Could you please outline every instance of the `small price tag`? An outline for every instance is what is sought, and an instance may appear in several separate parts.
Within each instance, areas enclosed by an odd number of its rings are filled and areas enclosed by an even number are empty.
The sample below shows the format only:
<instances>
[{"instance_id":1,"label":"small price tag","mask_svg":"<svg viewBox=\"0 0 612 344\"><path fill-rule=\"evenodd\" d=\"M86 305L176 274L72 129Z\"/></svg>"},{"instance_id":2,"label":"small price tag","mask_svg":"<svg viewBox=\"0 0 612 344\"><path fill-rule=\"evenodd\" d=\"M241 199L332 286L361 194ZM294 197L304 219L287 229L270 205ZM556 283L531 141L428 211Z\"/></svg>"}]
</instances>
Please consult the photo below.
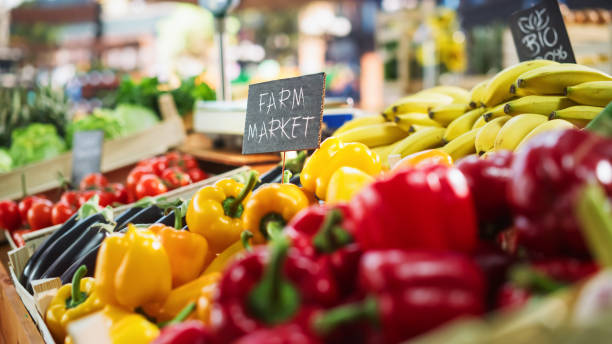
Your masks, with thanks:
<instances>
[{"instance_id":1,"label":"small price tag","mask_svg":"<svg viewBox=\"0 0 612 344\"><path fill-rule=\"evenodd\" d=\"M530 8L513 13L510 18L510 27L517 52L520 61L536 59L544 59L567 63L576 63L573 51L561 13L558 4L556 0L542 0L540 3Z\"/></svg>"},{"instance_id":2,"label":"small price tag","mask_svg":"<svg viewBox=\"0 0 612 344\"><path fill-rule=\"evenodd\" d=\"M72 181L73 185L78 185L83 177L90 173L100 172L100 171L104 133L99 130L94 131L86 131L76 132L73 139L72 160Z\"/></svg>"},{"instance_id":3,"label":"small price tag","mask_svg":"<svg viewBox=\"0 0 612 344\"><path fill-rule=\"evenodd\" d=\"M298 77L278 80L250 85L249 88L242 154L249 154L310 149L317 148L320 144L325 85L325 72Z\"/></svg>"}]
</instances>

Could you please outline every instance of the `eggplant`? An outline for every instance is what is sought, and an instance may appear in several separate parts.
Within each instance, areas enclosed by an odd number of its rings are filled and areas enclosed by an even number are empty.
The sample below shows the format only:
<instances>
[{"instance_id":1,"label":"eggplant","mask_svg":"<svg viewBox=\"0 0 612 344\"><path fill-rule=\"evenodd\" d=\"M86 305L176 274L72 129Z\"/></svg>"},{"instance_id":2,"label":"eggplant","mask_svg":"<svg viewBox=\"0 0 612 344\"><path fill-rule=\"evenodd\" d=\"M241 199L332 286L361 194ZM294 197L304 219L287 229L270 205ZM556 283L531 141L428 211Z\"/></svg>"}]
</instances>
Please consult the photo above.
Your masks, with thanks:
<instances>
[{"instance_id":1,"label":"eggplant","mask_svg":"<svg viewBox=\"0 0 612 344\"><path fill-rule=\"evenodd\" d=\"M78 211L70 217L65 223L48 237L37 249L27 262L23 272L20 278L20 283L25 286L26 283L31 271L33 262L37 261L44 250L55 241L68 230L74 226L77 222Z\"/></svg>"},{"instance_id":2,"label":"eggplant","mask_svg":"<svg viewBox=\"0 0 612 344\"><path fill-rule=\"evenodd\" d=\"M114 220L115 224L116 223L115 227L113 231L116 231L126 225L128 220L138 213L144 209L142 208L137 207L133 207L118 215Z\"/></svg>"},{"instance_id":3,"label":"eggplant","mask_svg":"<svg viewBox=\"0 0 612 344\"><path fill-rule=\"evenodd\" d=\"M174 213L174 211L171 211L170 213L156 221L155 223L160 223L165 225L168 226L174 227L175 218Z\"/></svg>"},{"instance_id":4,"label":"eggplant","mask_svg":"<svg viewBox=\"0 0 612 344\"><path fill-rule=\"evenodd\" d=\"M282 167L281 165L277 165L277 166L262 174L260 177L261 184L269 183L273 180L280 176L282 171Z\"/></svg>"},{"instance_id":5,"label":"eggplant","mask_svg":"<svg viewBox=\"0 0 612 344\"><path fill-rule=\"evenodd\" d=\"M48 268L74 241L78 239L85 229L95 223L102 222L106 222L104 217L101 213L97 213L79 221L73 226L67 230L58 238L42 249L38 249L43 252L37 255L37 259L33 259L34 255L31 257L26 266L30 265L29 273L23 284L31 293L32 290L30 284L32 280L40 279L40 277Z\"/></svg>"},{"instance_id":6,"label":"eggplant","mask_svg":"<svg viewBox=\"0 0 612 344\"><path fill-rule=\"evenodd\" d=\"M109 232L94 225L92 225L82 232L81 236L70 245L51 265L41 276L42 279L55 277L59 277L74 263L75 259L99 245L100 245Z\"/></svg>"},{"instance_id":7,"label":"eggplant","mask_svg":"<svg viewBox=\"0 0 612 344\"><path fill-rule=\"evenodd\" d=\"M119 231L124 228L130 223L137 224L147 224L154 223L163 217L163 210L155 205L150 206L145 208L141 210L131 217L123 221L121 225L117 224L114 231Z\"/></svg>"},{"instance_id":8,"label":"eggplant","mask_svg":"<svg viewBox=\"0 0 612 344\"><path fill-rule=\"evenodd\" d=\"M80 255L77 259L75 259L73 264L64 271L60 277L63 284L71 283L73 276L76 271L81 265L85 265L87 268L87 272L86 276L90 277L94 276L95 269L97 256L101 244L99 244L94 247Z\"/></svg>"},{"instance_id":9,"label":"eggplant","mask_svg":"<svg viewBox=\"0 0 612 344\"><path fill-rule=\"evenodd\" d=\"M300 174L297 174L291 177L290 182L292 184L298 185L296 186L300 187L302 186L300 178Z\"/></svg>"}]
</instances>

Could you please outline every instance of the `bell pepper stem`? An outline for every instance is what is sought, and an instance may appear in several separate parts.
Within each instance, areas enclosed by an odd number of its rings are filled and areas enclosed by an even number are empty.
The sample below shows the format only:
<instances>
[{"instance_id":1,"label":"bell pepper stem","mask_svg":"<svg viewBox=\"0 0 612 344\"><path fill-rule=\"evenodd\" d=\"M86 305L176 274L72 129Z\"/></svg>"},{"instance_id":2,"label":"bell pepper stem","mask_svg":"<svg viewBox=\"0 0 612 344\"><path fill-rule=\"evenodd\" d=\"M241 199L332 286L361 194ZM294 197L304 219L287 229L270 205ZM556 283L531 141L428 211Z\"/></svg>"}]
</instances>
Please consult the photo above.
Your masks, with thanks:
<instances>
[{"instance_id":1,"label":"bell pepper stem","mask_svg":"<svg viewBox=\"0 0 612 344\"><path fill-rule=\"evenodd\" d=\"M84 302L87 297L81 293L80 286L81 279L87 274L87 268L85 265L81 265L76 271L73 276L71 290L71 298L69 304L67 308L73 308Z\"/></svg>"},{"instance_id":2,"label":"bell pepper stem","mask_svg":"<svg viewBox=\"0 0 612 344\"><path fill-rule=\"evenodd\" d=\"M163 327L177 324L182 322L194 311L196 307L196 303L195 302L191 302L185 306L174 318L166 322L159 323L157 327Z\"/></svg>"},{"instance_id":3,"label":"bell pepper stem","mask_svg":"<svg viewBox=\"0 0 612 344\"><path fill-rule=\"evenodd\" d=\"M342 305L327 311L317 316L314 320L312 324L314 332L322 336L328 335L330 333L340 326L362 320L367 320L379 326L379 307L378 302L373 296L368 296L363 301Z\"/></svg>"},{"instance_id":4,"label":"bell pepper stem","mask_svg":"<svg viewBox=\"0 0 612 344\"><path fill-rule=\"evenodd\" d=\"M285 168L295 174L301 172L302 169L306 158L307 156L306 151L299 151L296 157L292 159L287 160L285 164Z\"/></svg>"},{"instance_id":5,"label":"bell pepper stem","mask_svg":"<svg viewBox=\"0 0 612 344\"><path fill-rule=\"evenodd\" d=\"M250 171L248 178L247 183L237 196L236 198L231 199L229 204L227 208L227 212L226 215L232 217L237 217L237 212L238 208L254 187L257 182L257 175L255 171Z\"/></svg>"},{"instance_id":6,"label":"bell pepper stem","mask_svg":"<svg viewBox=\"0 0 612 344\"><path fill-rule=\"evenodd\" d=\"M248 305L251 312L260 320L267 324L277 324L285 321L296 313L299 307L299 295L297 289L283 277L283 269L289 247L289 241L282 236L272 241L270 256L261 279L253 288L249 294Z\"/></svg>"},{"instance_id":7,"label":"bell pepper stem","mask_svg":"<svg viewBox=\"0 0 612 344\"><path fill-rule=\"evenodd\" d=\"M317 233L313 238L313 245L317 251L325 253L330 253L352 242L352 237L348 232L338 225L342 221L343 217L342 212L338 209L331 209L326 215L323 224Z\"/></svg>"},{"instance_id":8,"label":"bell pepper stem","mask_svg":"<svg viewBox=\"0 0 612 344\"><path fill-rule=\"evenodd\" d=\"M283 172L283 183L290 183L290 181L293 175L291 171L287 169Z\"/></svg>"},{"instance_id":9,"label":"bell pepper stem","mask_svg":"<svg viewBox=\"0 0 612 344\"><path fill-rule=\"evenodd\" d=\"M282 231L284 227L284 223L281 221L269 221L266 226L266 232L268 233L268 237L272 239L276 239L280 236Z\"/></svg>"},{"instance_id":10,"label":"bell pepper stem","mask_svg":"<svg viewBox=\"0 0 612 344\"><path fill-rule=\"evenodd\" d=\"M247 252L251 252L252 250L249 240L254 236L253 233L247 230L244 230L241 234L240 239L242 244L244 248Z\"/></svg>"},{"instance_id":11,"label":"bell pepper stem","mask_svg":"<svg viewBox=\"0 0 612 344\"><path fill-rule=\"evenodd\" d=\"M510 279L516 284L522 287L530 289L535 289L542 292L550 293L565 287L566 285L537 271L529 266L519 266L512 270Z\"/></svg>"},{"instance_id":12,"label":"bell pepper stem","mask_svg":"<svg viewBox=\"0 0 612 344\"><path fill-rule=\"evenodd\" d=\"M575 211L577 219L586 238L587 243L596 260L603 266L608 267L612 266L612 206L603 189L599 185L593 184L585 187L580 193Z\"/></svg>"}]
</instances>

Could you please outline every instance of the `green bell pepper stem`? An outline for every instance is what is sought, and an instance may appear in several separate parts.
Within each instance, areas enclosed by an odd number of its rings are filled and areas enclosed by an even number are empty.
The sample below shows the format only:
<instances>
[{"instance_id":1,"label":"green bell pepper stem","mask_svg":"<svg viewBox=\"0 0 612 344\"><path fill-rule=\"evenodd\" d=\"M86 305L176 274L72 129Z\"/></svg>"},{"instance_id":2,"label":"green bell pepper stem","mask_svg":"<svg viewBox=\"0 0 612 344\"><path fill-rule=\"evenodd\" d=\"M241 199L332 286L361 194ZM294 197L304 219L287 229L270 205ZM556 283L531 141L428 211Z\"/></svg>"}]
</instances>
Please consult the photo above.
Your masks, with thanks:
<instances>
[{"instance_id":1,"label":"green bell pepper stem","mask_svg":"<svg viewBox=\"0 0 612 344\"><path fill-rule=\"evenodd\" d=\"M257 173L254 171L250 171L248 178L247 183L237 196L236 198L230 197L223 201L223 206L225 211L225 215L231 217L236 218L241 216L243 210L242 203L254 187L257 182Z\"/></svg>"},{"instance_id":2,"label":"green bell pepper stem","mask_svg":"<svg viewBox=\"0 0 612 344\"><path fill-rule=\"evenodd\" d=\"M158 327L162 327L169 326L181 323L182 322L194 311L196 307L196 303L195 302L191 302L185 306L174 318L166 322L162 322L158 324Z\"/></svg>"},{"instance_id":3,"label":"green bell pepper stem","mask_svg":"<svg viewBox=\"0 0 612 344\"><path fill-rule=\"evenodd\" d=\"M373 323L378 325L380 321L379 314L379 307L378 302L373 296L368 296L362 301L348 304L336 307L316 316L312 324L314 332L322 336L327 335L340 326L346 324L354 323L354 322L366 319Z\"/></svg>"},{"instance_id":4,"label":"green bell pepper stem","mask_svg":"<svg viewBox=\"0 0 612 344\"><path fill-rule=\"evenodd\" d=\"M87 273L87 268L85 265L81 265L74 274L73 276L71 290L71 297L67 305L67 308L73 308L84 302L88 296L86 294L81 292L80 288L80 284L81 280Z\"/></svg>"},{"instance_id":5,"label":"green bell pepper stem","mask_svg":"<svg viewBox=\"0 0 612 344\"><path fill-rule=\"evenodd\" d=\"M253 287L248 296L248 307L254 316L263 322L270 325L281 323L292 317L298 311L300 304L300 297L298 291L283 275L283 269L289 247L289 241L282 236L272 241L269 261L265 268L262 279Z\"/></svg>"},{"instance_id":6,"label":"green bell pepper stem","mask_svg":"<svg viewBox=\"0 0 612 344\"><path fill-rule=\"evenodd\" d=\"M584 187L579 193L577 205L575 211L576 216L591 252L600 265L604 267L608 267L612 266L612 206L601 186L597 184L592 184Z\"/></svg>"},{"instance_id":7,"label":"green bell pepper stem","mask_svg":"<svg viewBox=\"0 0 612 344\"><path fill-rule=\"evenodd\" d=\"M247 252L251 252L252 250L249 240L254 236L253 233L247 230L244 230L241 234L240 239L242 244L244 248Z\"/></svg>"},{"instance_id":8,"label":"green bell pepper stem","mask_svg":"<svg viewBox=\"0 0 612 344\"><path fill-rule=\"evenodd\" d=\"M292 159L290 159L285 162L285 168L290 171L294 174L301 172L302 169L307 156L307 152L305 151L299 151L296 157Z\"/></svg>"},{"instance_id":9,"label":"green bell pepper stem","mask_svg":"<svg viewBox=\"0 0 612 344\"><path fill-rule=\"evenodd\" d=\"M286 169L283 174L283 175L282 179L283 183L289 183L293 174L292 173L289 169Z\"/></svg>"},{"instance_id":10,"label":"green bell pepper stem","mask_svg":"<svg viewBox=\"0 0 612 344\"><path fill-rule=\"evenodd\" d=\"M343 217L342 212L338 209L333 209L328 212L320 229L313 238L312 243L315 248L318 252L329 253L333 252L341 247L345 246L354 240L348 232L338 225L342 221Z\"/></svg>"}]
</instances>

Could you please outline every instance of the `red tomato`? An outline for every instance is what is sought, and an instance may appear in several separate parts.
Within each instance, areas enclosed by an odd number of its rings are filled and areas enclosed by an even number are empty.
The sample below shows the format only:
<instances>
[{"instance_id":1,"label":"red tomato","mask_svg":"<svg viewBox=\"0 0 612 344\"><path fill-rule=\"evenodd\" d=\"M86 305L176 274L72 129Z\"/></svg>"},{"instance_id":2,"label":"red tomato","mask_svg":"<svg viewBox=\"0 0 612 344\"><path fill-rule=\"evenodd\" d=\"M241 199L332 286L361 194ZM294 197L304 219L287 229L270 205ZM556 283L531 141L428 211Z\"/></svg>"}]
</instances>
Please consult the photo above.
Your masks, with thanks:
<instances>
[{"instance_id":1,"label":"red tomato","mask_svg":"<svg viewBox=\"0 0 612 344\"><path fill-rule=\"evenodd\" d=\"M136 186L140 180L142 176L149 174L154 174L152 167L148 165L142 165L136 167L132 169L127 178L126 183L127 192L129 197L135 198L136 194Z\"/></svg>"},{"instance_id":2,"label":"red tomato","mask_svg":"<svg viewBox=\"0 0 612 344\"><path fill-rule=\"evenodd\" d=\"M180 187L188 185L191 183L191 179L189 175L183 172L180 168L176 167L171 167L164 170L161 177L170 190Z\"/></svg>"},{"instance_id":3,"label":"red tomato","mask_svg":"<svg viewBox=\"0 0 612 344\"><path fill-rule=\"evenodd\" d=\"M34 201L37 201L42 199L46 199L46 197L44 196L39 196L35 195L33 196L27 196L22 199L19 203L18 206L20 217L22 221L23 224L26 224L28 220L28 212L32 205Z\"/></svg>"},{"instance_id":4,"label":"red tomato","mask_svg":"<svg viewBox=\"0 0 612 344\"><path fill-rule=\"evenodd\" d=\"M79 204L80 192L76 191L66 191L61 195L60 200L60 202L64 202L70 205L73 205L78 206Z\"/></svg>"},{"instance_id":5,"label":"red tomato","mask_svg":"<svg viewBox=\"0 0 612 344\"><path fill-rule=\"evenodd\" d=\"M98 204L102 207L105 207L112 204L114 200L114 195L113 197L112 193L106 192L99 190L90 190L82 193L79 198L79 207L81 206L86 202L92 197L95 195L99 195L99 200Z\"/></svg>"},{"instance_id":6,"label":"red tomato","mask_svg":"<svg viewBox=\"0 0 612 344\"><path fill-rule=\"evenodd\" d=\"M179 167L182 171L187 171L193 168L197 168L198 164L196 160L192 155L186 154L182 154L178 152L172 152L165 154L168 161L168 165L171 167Z\"/></svg>"},{"instance_id":7,"label":"red tomato","mask_svg":"<svg viewBox=\"0 0 612 344\"><path fill-rule=\"evenodd\" d=\"M25 246L25 241L23 238L23 234L29 233L33 231L32 229L20 229L11 233L11 238L12 236L13 241L17 247L21 247Z\"/></svg>"},{"instance_id":8,"label":"red tomato","mask_svg":"<svg viewBox=\"0 0 612 344\"><path fill-rule=\"evenodd\" d=\"M206 179L208 176L204 171L199 168L192 168L187 171L187 173L191 179L193 183Z\"/></svg>"},{"instance_id":9,"label":"red tomato","mask_svg":"<svg viewBox=\"0 0 612 344\"><path fill-rule=\"evenodd\" d=\"M167 192L167 188L164 184L160 178L153 174L151 174L142 176L142 177L136 186L136 194L137 200L147 196L155 196Z\"/></svg>"},{"instance_id":10,"label":"red tomato","mask_svg":"<svg viewBox=\"0 0 612 344\"><path fill-rule=\"evenodd\" d=\"M113 202L115 202L123 204L127 204L128 202L128 193L126 187L121 183L113 183L104 189L106 190L104 191L111 193L113 197Z\"/></svg>"},{"instance_id":11,"label":"red tomato","mask_svg":"<svg viewBox=\"0 0 612 344\"><path fill-rule=\"evenodd\" d=\"M22 223L17 203L10 200L0 201L0 229L5 229L12 232L18 228Z\"/></svg>"},{"instance_id":12,"label":"red tomato","mask_svg":"<svg viewBox=\"0 0 612 344\"><path fill-rule=\"evenodd\" d=\"M78 208L74 204L70 204L66 202L60 201L53 206L51 212L51 221L53 225L62 224L68 220L73 214L77 212Z\"/></svg>"},{"instance_id":13,"label":"red tomato","mask_svg":"<svg viewBox=\"0 0 612 344\"><path fill-rule=\"evenodd\" d=\"M168 167L168 160L166 157L160 156L162 157L157 157L153 159L150 163L150 165L157 176L161 176L162 172Z\"/></svg>"},{"instance_id":14,"label":"red tomato","mask_svg":"<svg viewBox=\"0 0 612 344\"><path fill-rule=\"evenodd\" d=\"M52 202L46 199L41 199L33 202L27 214L27 219L31 229L35 230L48 227L52 225L51 215L51 211L53 206Z\"/></svg>"},{"instance_id":15,"label":"red tomato","mask_svg":"<svg viewBox=\"0 0 612 344\"><path fill-rule=\"evenodd\" d=\"M90 173L84 177L81 181L79 186L80 190L89 190L100 189L106 186L108 182L107 178L100 173Z\"/></svg>"}]
</instances>

